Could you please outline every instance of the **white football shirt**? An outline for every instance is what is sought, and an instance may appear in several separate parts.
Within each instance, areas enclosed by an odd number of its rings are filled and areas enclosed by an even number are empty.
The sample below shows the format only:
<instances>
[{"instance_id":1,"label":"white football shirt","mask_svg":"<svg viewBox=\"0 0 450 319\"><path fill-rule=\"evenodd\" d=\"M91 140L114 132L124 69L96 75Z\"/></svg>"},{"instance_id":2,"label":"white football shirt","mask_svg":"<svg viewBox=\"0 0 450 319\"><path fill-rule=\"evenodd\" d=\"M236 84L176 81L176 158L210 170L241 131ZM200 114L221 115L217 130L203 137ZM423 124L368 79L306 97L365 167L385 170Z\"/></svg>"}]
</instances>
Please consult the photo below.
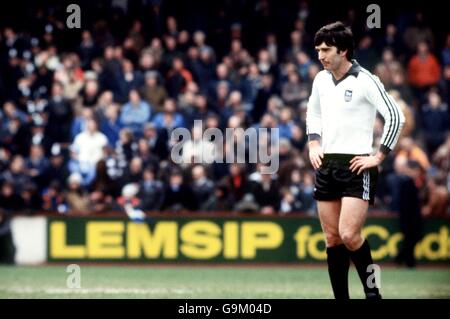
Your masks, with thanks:
<instances>
[{"instance_id":1,"label":"white football shirt","mask_svg":"<svg viewBox=\"0 0 450 319\"><path fill-rule=\"evenodd\" d=\"M320 135L323 153L356 154L372 154L373 131L377 110L385 120L380 150L386 154L395 147L405 120L403 113L392 97L388 95L379 79L353 60L351 69L337 82L330 71L322 70L316 75L307 107L307 133L311 140Z\"/></svg>"}]
</instances>

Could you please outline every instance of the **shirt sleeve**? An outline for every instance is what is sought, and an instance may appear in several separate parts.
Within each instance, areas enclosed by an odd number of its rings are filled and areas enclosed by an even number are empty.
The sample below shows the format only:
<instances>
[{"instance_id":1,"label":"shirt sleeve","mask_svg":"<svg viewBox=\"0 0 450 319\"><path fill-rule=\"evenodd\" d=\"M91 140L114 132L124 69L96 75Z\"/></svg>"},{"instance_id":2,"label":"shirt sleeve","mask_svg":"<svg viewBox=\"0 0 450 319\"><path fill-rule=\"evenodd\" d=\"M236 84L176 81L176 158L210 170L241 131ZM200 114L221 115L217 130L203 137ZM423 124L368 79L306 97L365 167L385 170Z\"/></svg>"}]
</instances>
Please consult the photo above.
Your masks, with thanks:
<instances>
[{"instance_id":1,"label":"shirt sleeve","mask_svg":"<svg viewBox=\"0 0 450 319\"><path fill-rule=\"evenodd\" d=\"M399 137L403 126L405 122L405 116L396 102L386 91L383 85L376 76L366 74L368 78L367 95L369 102L373 104L384 119L384 124L383 133L381 139L380 151L387 154L394 149Z\"/></svg>"},{"instance_id":2,"label":"shirt sleeve","mask_svg":"<svg viewBox=\"0 0 450 319\"><path fill-rule=\"evenodd\" d=\"M307 133L308 137L316 137L322 135L322 121L320 103L318 90L317 85L318 79L317 75L313 82L311 95L308 101L307 108L306 119Z\"/></svg>"}]
</instances>

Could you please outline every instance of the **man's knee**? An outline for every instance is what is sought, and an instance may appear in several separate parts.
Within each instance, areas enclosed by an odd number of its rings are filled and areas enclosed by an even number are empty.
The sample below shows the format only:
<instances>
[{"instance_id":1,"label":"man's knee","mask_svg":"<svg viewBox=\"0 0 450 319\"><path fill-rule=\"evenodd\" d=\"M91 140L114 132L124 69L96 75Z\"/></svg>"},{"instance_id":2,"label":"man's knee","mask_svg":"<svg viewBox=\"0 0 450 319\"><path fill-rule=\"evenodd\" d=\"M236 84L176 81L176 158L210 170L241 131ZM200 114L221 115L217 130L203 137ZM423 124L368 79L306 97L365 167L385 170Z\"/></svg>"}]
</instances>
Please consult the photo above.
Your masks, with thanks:
<instances>
[{"instance_id":1,"label":"man's knee","mask_svg":"<svg viewBox=\"0 0 450 319\"><path fill-rule=\"evenodd\" d=\"M361 246L362 242L362 237L360 232L356 232L351 230L343 230L341 231L340 232L340 237L342 241L348 249L352 251L356 250Z\"/></svg>"},{"instance_id":2,"label":"man's knee","mask_svg":"<svg viewBox=\"0 0 450 319\"><path fill-rule=\"evenodd\" d=\"M329 247L333 247L342 244L343 242L339 235L337 234L330 233L326 233L325 236L326 242L326 246Z\"/></svg>"}]
</instances>

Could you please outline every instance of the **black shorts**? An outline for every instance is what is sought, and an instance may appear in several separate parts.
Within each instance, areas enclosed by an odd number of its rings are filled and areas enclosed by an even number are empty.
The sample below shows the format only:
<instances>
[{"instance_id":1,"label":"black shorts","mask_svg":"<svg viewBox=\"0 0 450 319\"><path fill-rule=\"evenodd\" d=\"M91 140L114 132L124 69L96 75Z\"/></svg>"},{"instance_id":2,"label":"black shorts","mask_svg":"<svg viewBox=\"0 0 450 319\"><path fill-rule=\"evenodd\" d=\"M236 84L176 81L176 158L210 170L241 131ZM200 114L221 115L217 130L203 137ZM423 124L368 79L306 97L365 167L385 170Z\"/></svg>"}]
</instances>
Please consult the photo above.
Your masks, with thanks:
<instances>
[{"instance_id":1,"label":"black shorts","mask_svg":"<svg viewBox=\"0 0 450 319\"><path fill-rule=\"evenodd\" d=\"M344 197L356 197L364 200L368 200L370 205L373 205L378 173L378 168L374 167L365 170L359 175L355 172L350 172L350 160L357 155L345 154L324 154L321 167L316 172L316 177L314 193L314 199L321 201L328 201L338 199Z\"/></svg>"}]
</instances>

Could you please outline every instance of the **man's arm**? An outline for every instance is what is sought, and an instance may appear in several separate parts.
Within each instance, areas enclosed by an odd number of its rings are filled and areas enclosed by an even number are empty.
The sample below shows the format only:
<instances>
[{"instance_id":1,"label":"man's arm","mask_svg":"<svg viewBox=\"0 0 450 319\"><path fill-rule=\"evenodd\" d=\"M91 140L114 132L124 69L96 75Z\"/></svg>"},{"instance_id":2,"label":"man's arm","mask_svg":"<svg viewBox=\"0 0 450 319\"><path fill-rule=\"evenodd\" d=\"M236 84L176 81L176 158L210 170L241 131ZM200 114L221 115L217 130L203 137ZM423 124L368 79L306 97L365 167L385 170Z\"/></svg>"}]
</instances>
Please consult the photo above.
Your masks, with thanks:
<instances>
[{"instance_id":1,"label":"man's arm","mask_svg":"<svg viewBox=\"0 0 450 319\"><path fill-rule=\"evenodd\" d=\"M383 117L385 122L379 150L376 155L368 156L355 156L350 162L350 171L356 171L358 175L366 169L380 165L385 158L395 146L399 137L403 126L405 122L405 117L400 108L394 100L385 90L383 85L378 78L366 71L362 71L366 77L363 79L367 82L365 86L367 98L369 102L373 104Z\"/></svg>"},{"instance_id":2,"label":"man's arm","mask_svg":"<svg viewBox=\"0 0 450 319\"><path fill-rule=\"evenodd\" d=\"M323 153L321 145L322 123L320 104L319 96L317 88L317 75L313 83L311 95L308 102L307 109L307 115L306 120L308 140L309 154L310 160L312 165L316 170L320 167L322 163Z\"/></svg>"},{"instance_id":3,"label":"man's arm","mask_svg":"<svg viewBox=\"0 0 450 319\"><path fill-rule=\"evenodd\" d=\"M318 78L318 74L313 82L311 94L309 98L307 106L306 119L306 129L308 137L308 140L320 140L322 133L322 118L320 104L319 95L317 86Z\"/></svg>"},{"instance_id":4,"label":"man's arm","mask_svg":"<svg viewBox=\"0 0 450 319\"><path fill-rule=\"evenodd\" d=\"M405 116L396 102L385 90L383 85L378 78L372 75L366 71L362 71L366 76L367 85L365 86L366 90L366 95L369 102L373 104L384 119L385 122L380 144L380 150L383 154L387 155L390 151L394 149L399 137L405 121Z\"/></svg>"}]
</instances>

